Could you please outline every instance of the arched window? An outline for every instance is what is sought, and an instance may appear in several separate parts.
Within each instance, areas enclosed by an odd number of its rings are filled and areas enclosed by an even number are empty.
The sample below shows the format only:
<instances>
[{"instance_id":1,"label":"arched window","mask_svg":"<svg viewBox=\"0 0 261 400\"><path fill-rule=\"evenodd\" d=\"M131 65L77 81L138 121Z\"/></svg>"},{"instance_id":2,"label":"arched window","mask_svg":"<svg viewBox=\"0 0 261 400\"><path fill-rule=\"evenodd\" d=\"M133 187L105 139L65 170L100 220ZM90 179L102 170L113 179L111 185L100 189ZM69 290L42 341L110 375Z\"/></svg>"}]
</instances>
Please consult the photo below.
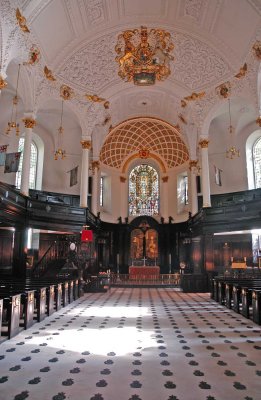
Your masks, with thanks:
<instances>
[{"instance_id":1,"label":"arched window","mask_svg":"<svg viewBox=\"0 0 261 400\"><path fill-rule=\"evenodd\" d=\"M30 170L29 181L29 188L31 189L35 189L36 187L36 177L37 169L38 155L38 151L37 147L33 141L31 144ZM19 142L18 151L19 152L21 152L21 156L20 158L18 170L16 174L16 186L19 190L21 186L22 165L23 163L24 138L20 138Z\"/></svg>"},{"instance_id":2,"label":"arched window","mask_svg":"<svg viewBox=\"0 0 261 400\"><path fill-rule=\"evenodd\" d=\"M152 167L146 164L141 164L132 169L129 176L129 215L135 216L144 215L149 215L151 216L159 214L159 179L157 171Z\"/></svg>"},{"instance_id":3,"label":"arched window","mask_svg":"<svg viewBox=\"0 0 261 400\"><path fill-rule=\"evenodd\" d=\"M253 164L254 174L255 188L261 188L261 137L259 137L255 142L252 149L253 153Z\"/></svg>"}]
</instances>

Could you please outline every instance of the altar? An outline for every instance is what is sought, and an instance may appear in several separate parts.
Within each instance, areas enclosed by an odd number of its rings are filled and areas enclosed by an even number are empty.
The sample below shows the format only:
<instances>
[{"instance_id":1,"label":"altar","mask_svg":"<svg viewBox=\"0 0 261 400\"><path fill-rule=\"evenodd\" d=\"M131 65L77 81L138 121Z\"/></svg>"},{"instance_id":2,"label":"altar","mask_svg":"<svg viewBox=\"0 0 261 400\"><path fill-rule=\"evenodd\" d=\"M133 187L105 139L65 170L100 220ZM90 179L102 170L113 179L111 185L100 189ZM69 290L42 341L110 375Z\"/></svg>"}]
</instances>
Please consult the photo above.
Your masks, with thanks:
<instances>
[{"instance_id":1,"label":"altar","mask_svg":"<svg viewBox=\"0 0 261 400\"><path fill-rule=\"evenodd\" d=\"M160 274L160 267L158 266L130 266L129 269L129 279L136 280L145 280L158 279Z\"/></svg>"}]
</instances>

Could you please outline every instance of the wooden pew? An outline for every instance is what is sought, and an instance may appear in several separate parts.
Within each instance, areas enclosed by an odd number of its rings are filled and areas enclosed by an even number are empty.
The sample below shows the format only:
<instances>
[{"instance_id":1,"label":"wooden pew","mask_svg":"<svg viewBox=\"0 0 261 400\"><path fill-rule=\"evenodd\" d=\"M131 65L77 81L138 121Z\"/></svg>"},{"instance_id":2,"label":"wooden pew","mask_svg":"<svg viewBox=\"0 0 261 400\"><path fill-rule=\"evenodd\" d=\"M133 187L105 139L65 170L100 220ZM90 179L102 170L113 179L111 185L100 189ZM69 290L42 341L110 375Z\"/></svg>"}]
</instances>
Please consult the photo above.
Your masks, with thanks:
<instances>
[{"instance_id":1,"label":"wooden pew","mask_svg":"<svg viewBox=\"0 0 261 400\"><path fill-rule=\"evenodd\" d=\"M254 322L261 321L261 309L259 301L259 291L261 291L261 276L259 277L244 277L240 278L228 277L218 277L214 278L212 293L213 298L221 304L225 304L228 308L232 308L235 312L240 313L247 318L251 318L251 309Z\"/></svg>"},{"instance_id":2,"label":"wooden pew","mask_svg":"<svg viewBox=\"0 0 261 400\"><path fill-rule=\"evenodd\" d=\"M1 336L7 336L9 339L13 337L18 334L21 329L20 326L20 316L21 298L21 294L9 294L11 293L3 290L0 290L0 297L3 302L2 321L1 332Z\"/></svg>"}]
</instances>

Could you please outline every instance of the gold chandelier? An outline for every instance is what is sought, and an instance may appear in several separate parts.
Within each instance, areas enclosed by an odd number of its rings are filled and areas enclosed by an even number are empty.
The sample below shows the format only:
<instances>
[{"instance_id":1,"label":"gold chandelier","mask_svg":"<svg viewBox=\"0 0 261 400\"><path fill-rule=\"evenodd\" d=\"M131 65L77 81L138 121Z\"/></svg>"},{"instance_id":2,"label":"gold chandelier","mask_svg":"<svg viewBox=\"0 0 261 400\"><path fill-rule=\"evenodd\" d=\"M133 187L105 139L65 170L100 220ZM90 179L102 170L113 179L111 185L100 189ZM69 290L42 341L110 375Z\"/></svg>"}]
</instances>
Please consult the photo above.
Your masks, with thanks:
<instances>
[{"instance_id":1,"label":"gold chandelier","mask_svg":"<svg viewBox=\"0 0 261 400\"><path fill-rule=\"evenodd\" d=\"M62 104L61 117L60 127L58 129L57 145L57 149L54 154L54 159L57 160L60 156L62 160L65 158L66 153L64 149L62 147L62 142L63 134L64 130L62 125L63 121L63 104L64 100L62 100Z\"/></svg>"},{"instance_id":2,"label":"gold chandelier","mask_svg":"<svg viewBox=\"0 0 261 400\"><path fill-rule=\"evenodd\" d=\"M232 146L227 150L226 151L226 158L233 159L235 158L233 157L240 157L240 153L238 149L232 144ZM229 109L229 125L228 130L231 137L232 139L234 132L234 127L232 126L231 117L230 99L228 99Z\"/></svg>"},{"instance_id":3,"label":"gold chandelier","mask_svg":"<svg viewBox=\"0 0 261 400\"><path fill-rule=\"evenodd\" d=\"M13 98L12 105L11 116L10 120L7 125L6 134L9 134L13 128L14 129L16 130L16 135L18 136L20 131L19 124L17 121L17 113L18 97L18 88L20 72L20 67L21 65L19 63L18 68L17 79L16 86L16 90L15 95Z\"/></svg>"},{"instance_id":4,"label":"gold chandelier","mask_svg":"<svg viewBox=\"0 0 261 400\"><path fill-rule=\"evenodd\" d=\"M119 64L119 68L118 75L125 81L132 81L137 85L150 85L155 84L156 79L162 81L166 79L171 74L170 65L170 61L174 59L173 55L170 54L174 48L174 45L171 39L170 33L162 29L151 29L148 31L147 27L142 26L140 29L128 30L125 31L118 36L118 41L115 47L117 55L115 59Z\"/></svg>"}]
</instances>

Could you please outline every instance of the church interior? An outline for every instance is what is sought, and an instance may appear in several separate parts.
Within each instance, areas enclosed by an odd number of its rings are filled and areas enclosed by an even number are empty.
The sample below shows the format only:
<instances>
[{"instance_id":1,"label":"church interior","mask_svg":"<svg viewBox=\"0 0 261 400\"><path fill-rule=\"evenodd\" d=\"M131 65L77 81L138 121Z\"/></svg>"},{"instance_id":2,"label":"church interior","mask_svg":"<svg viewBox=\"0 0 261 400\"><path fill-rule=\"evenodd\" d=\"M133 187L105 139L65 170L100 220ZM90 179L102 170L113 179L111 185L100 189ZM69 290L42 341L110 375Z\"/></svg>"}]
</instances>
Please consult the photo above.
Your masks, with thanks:
<instances>
[{"instance_id":1,"label":"church interior","mask_svg":"<svg viewBox=\"0 0 261 400\"><path fill-rule=\"evenodd\" d=\"M261 389L261 175L261 0L0 0L0 400L83 400L260 400Z\"/></svg>"}]
</instances>

